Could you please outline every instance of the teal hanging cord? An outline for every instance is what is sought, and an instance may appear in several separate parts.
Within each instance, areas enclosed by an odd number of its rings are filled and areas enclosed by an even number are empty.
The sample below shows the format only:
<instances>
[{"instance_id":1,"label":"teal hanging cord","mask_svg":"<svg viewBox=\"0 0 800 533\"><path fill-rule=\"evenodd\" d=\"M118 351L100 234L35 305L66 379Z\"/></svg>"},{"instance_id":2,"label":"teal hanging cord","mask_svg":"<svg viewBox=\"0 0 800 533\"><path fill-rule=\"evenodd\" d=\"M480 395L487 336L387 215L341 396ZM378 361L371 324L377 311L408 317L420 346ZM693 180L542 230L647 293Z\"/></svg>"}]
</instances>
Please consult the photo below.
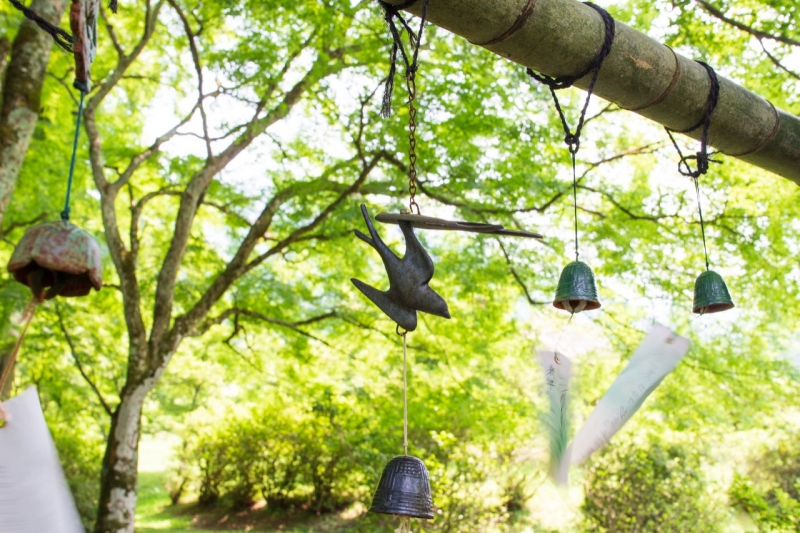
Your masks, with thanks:
<instances>
[{"instance_id":1,"label":"teal hanging cord","mask_svg":"<svg viewBox=\"0 0 800 533\"><path fill-rule=\"evenodd\" d=\"M80 97L77 120L74 138L73 147L67 185L65 204L64 209L61 214L62 221L68 221L70 217L70 208L71 190L74 176L74 172L76 161L77 150L81 124L83 109L84 105L85 91L81 90L80 93Z\"/></svg>"}]
</instances>

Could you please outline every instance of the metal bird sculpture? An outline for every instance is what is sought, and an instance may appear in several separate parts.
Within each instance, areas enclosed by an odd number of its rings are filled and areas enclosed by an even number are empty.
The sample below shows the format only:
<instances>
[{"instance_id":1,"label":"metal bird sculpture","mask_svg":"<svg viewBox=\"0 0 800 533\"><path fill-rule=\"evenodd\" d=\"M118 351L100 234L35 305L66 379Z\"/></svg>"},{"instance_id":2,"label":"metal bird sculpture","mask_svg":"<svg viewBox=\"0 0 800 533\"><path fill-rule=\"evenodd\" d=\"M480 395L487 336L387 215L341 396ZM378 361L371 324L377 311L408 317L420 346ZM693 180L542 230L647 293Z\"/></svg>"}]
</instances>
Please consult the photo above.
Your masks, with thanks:
<instances>
[{"instance_id":1,"label":"metal bird sculpture","mask_svg":"<svg viewBox=\"0 0 800 533\"><path fill-rule=\"evenodd\" d=\"M385 244L375 230L366 207L362 203L361 210L370 234L370 237L355 229L355 235L375 249L383 260L389 279L390 288L386 291L380 291L355 278L350 279L356 287L404 330L413 331L417 326L417 310L450 319L447 302L428 285L434 274L434 265L432 260L416 237L411 224L404 221L398 222L406 240L406 252L401 260Z\"/></svg>"}]
</instances>

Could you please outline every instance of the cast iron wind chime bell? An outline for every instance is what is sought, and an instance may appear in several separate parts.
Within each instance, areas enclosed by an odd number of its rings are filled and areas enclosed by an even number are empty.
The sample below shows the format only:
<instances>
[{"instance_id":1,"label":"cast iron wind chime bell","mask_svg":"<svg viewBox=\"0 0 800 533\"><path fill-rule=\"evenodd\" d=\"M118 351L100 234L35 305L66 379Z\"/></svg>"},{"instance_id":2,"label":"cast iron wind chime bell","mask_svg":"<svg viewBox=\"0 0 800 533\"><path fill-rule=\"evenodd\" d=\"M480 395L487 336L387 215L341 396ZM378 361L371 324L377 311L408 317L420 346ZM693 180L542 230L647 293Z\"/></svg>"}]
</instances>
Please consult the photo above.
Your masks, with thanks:
<instances>
[{"instance_id":1,"label":"cast iron wind chime bell","mask_svg":"<svg viewBox=\"0 0 800 533\"><path fill-rule=\"evenodd\" d=\"M699 177L706 174L709 168L708 135L712 114L718 102L719 94L719 80L713 68L706 63L697 61L706 69L709 77L710 87L705 112L700 122L682 133L690 132L702 126L700 151L694 156L684 157L669 128L665 128L680 158L678 169L681 174L691 178L694 184L697 197L698 208L705 259L706 271L700 274L695 283L694 290L693 312L700 315L721 312L733 308L734 304L727 287L721 275L710 269L703 218L699 185ZM696 159L697 168L692 170L688 162L689 159Z\"/></svg>"},{"instance_id":2,"label":"cast iron wind chime bell","mask_svg":"<svg viewBox=\"0 0 800 533\"><path fill-rule=\"evenodd\" d=\"M72 45L76 67L76 76L74 87L80 91L80 97L73 146L67 182L65 204L59 221L44 222L28 228L15 248L7 266L8 270L17 281L29 287L32 293L32 297L23 314L23 328L0 377L1 391L14 365L25 334L39 304L54 297L78 297L88 295L92 288L99 291L102 286L102 260L99 244L90 234L70 222L70 199L85 95L89 90L89 73L91 64L95 56L99 0L73 0L70 15L71 28L73 32ZM4 422L0 412L0 426Z\"/></svg>"},{"instance_id":3,"label":"cast iron wind chime bell","mask_svg":"<svg viewBox=\"0 0 800 533\"><path fill-rule=\"evenodd\" d=\"M615 23L613 18L602 8L590 2L583 2L588 6L596 10L602 17L605 28L603 46L595 59L585 70L574 76L552 77L541 75L528 68L526 72L531 77L549 88L565 133L565 141L571 156L573 179L573 197L575 240L575 260L565 267L560 276L555 299L553 303L554 307L565 310L573 314L601 308L598 296L594 275L588 264L579 260L578 241L576 155L580 147L580 137L585 121L586 113L601 66L611 50L615 35ZM571 131L556 94L556 90L568 88L576 81L589 74L591 75L586 98L575 132Z\"/></svg>"}]
</instances>

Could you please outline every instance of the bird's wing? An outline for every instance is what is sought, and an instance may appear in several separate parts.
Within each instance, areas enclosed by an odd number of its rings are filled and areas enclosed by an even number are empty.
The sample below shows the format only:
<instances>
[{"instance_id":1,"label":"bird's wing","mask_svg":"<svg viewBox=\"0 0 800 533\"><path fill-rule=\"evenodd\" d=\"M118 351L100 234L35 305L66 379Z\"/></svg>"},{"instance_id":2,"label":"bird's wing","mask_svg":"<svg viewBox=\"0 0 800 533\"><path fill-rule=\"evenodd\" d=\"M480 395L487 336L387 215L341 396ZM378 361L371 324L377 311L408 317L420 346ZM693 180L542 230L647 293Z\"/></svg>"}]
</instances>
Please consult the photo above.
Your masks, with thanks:
<instances>
[{"instance_id":1,"label":"bird's wing","mask_svg":"<svg viewBox=\"0 0 800 533\"><path fill-rule=\"evenodd\" d=\"M367 297L402 328L407 331L412 331L416 329L417 325L417 316L416 311L397 302L389 293L380 291L355 278L351 278L352 283Z\"/></svg>"},{"instance_id":2,"label":"bird's wing","mask_svg":"<svg viewBox=\"0 0 800 533\"><path fill-rule=\"evenodd\" d=\"M400 261L399 257L384 243L375 229L366 207L363 203L361 206L361 210L371 238L367 238L364 234L356 230L356 235L361 239L370 244L378 252L382 259L388 270L389 265L399 265Z\"/></svg>"}]
</instances>

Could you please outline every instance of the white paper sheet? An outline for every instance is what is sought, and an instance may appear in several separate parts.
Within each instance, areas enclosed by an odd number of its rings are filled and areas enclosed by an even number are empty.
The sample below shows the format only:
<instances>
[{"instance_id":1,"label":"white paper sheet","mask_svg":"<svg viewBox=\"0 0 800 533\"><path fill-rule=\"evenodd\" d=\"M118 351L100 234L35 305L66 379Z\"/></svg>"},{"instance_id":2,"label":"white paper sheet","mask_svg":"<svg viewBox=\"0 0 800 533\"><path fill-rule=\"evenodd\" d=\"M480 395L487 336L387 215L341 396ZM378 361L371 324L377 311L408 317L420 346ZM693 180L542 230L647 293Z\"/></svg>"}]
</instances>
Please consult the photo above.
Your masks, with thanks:
<instances>
[{"instance_id":1,"label":"white paper sheet","mask_svg":"<svg viewBox=\"0 0 800 533\"><path fill-rule=\"evenodd\" d=\"M28 388L24 393L2 404L10 417L6 426L0 429L0 533L85 533L69 489L53 442L45 421L35 388Z\"/></svg>"},{"instance_id":2,"label":"white paper sheet","mask_svg":"<svg viewBox=\"0 0 800 533\"><path fill-rule=\"evenodd\" d=\"M688 351L690 344L689 340L679 336L663 326L656 324L637 348L623 371L612 384L575 436L566 457L574 464L581 464L594 452L607 443L613 436L633 415L667 375L673 370Z\"/></svg>"},{"instance_id":3,"label":"white paper sheet","mask_svg":"<svg viewBox=\"0 0 800 533\"><path fill-rule=\"evenodd\" d=\"M545 413L544 417L550 441L550 475L557 484L564 485L568 482L568 468L569 464L568 451L569 414L568 410L569 398L569 385L572 363L562 354L554 352L539 352L539 358L545 374L545 383L549 401L549 411Z\"/></svg>"}]
</instances>

